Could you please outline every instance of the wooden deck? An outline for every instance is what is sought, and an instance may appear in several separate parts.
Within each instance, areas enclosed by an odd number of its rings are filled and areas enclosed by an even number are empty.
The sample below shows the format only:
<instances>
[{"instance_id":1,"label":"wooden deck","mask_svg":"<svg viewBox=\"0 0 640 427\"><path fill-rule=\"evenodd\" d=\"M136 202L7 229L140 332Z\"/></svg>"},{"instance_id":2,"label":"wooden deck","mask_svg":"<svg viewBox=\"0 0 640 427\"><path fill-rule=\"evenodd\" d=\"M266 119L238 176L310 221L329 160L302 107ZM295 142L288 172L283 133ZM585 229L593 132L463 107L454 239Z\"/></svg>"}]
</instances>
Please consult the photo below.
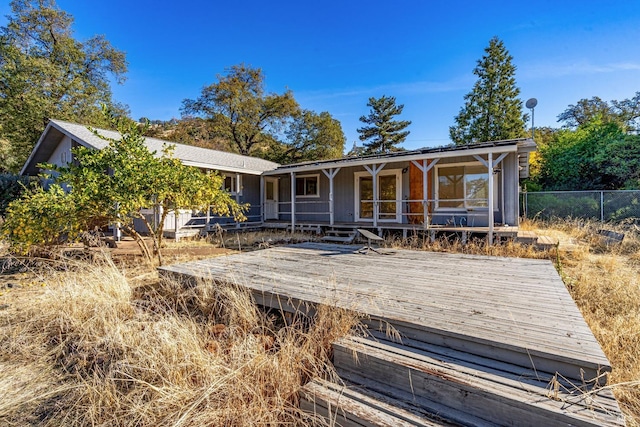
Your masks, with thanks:
<instances>
[{"instance_id":1,"label":"wooden deck","mask_svg":"<svg viewBox=\"0 0 640 427\"><path fill-rule=\"evenodd\" d=\"M556 374L578 384L584 384L612 368L550 261L401 250L382 249L382 256L372 252L366 255L354 253L361 247L319 243L306 243L163 267L161 273L236 283L251 289L258 304L290 311L316 304L328 304L368 314L371 331L391 325L398 331L406 344L431 352L433 345L482 358L482 364L509 365L509 375L550 379ZM596 382L602 383L607 380L601 376ZM612 406L619 411L614 399Z\"/></svg>"}]
</instances>

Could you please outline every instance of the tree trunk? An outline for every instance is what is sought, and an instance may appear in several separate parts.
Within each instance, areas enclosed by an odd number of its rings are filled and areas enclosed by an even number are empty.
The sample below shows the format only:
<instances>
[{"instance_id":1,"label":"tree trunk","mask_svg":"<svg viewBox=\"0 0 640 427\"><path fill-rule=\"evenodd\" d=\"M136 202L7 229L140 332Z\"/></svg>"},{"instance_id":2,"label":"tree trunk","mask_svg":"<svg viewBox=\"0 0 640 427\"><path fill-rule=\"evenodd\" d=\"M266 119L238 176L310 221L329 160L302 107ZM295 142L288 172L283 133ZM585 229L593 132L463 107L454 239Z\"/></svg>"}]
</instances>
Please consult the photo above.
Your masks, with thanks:
<instances>
[{"instance_id":1,"label":"tree trunk","mask_svg":"<svg viewBox=\"0 0 640 427\"><path fill-rule=\"evenodd\" d=\"M142 253L145 257L149 263L153 265L153 258L150 252L148 247L144 241L141 235L133 228L127 225L122 225L121 228L128 234L134 237L135 241L139 246Z\"/></svg>"},{"instance_id":2,"label":"tree trunk","mask_svg":"<svg viewBox=\"0 0 640 427\"><path fill-rule=\"evenodd\" d=\"M162 225L159 226L160 232L153 230L153 228L146 218L142 213L139 213L139 216L147 228L152 239L153 243L153 249L154 253L157 257L159 266L163 266L163 259L162 254L160 249L162 232ZM164 222L162 220L161 224Z\"/></svg>"}]
</instances>

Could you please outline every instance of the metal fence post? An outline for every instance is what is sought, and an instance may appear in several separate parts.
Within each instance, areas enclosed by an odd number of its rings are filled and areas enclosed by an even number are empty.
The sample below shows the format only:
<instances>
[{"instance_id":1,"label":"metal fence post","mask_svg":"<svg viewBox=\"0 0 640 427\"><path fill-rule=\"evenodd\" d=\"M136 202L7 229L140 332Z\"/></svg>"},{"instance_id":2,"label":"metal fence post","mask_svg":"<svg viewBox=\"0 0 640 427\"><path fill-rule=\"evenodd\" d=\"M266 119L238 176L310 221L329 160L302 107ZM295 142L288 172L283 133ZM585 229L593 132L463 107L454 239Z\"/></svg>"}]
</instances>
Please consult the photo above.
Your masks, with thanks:
<instances>
[{"instance_id":1,"label":"metal fence post","mask_svg":"<svg viewBox=\"0 0 640 427\"><path fill-rule=\"evenodd\" d=\"M600 216L601 222L604 222L604 191L600 191Z\"/></svg>"}]
</instances>

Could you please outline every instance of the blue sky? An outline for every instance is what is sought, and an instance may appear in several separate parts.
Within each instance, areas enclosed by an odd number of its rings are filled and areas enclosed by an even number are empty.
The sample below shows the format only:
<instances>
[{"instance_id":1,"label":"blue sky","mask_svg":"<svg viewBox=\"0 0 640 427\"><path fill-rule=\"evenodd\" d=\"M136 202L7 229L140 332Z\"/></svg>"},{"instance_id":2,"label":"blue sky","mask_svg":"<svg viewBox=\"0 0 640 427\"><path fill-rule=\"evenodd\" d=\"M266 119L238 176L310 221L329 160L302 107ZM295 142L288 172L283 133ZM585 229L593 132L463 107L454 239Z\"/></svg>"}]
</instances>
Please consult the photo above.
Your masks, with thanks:
<instances>
[{"instance_id":1,"label":"blue sky","mask_svg":"<svg viewBox=\"0 0 640 427\"><path fill-rule=\"evenodd\" d=\"M413 121L404 147L410 149L449 143L448 130L476 79L472 71L492 36L501 37L512 56L523 102L532 97L539 99L535 112L535 126L558 126L555 117L579 99L598 96L605 100L631 98L640 88L640 0L578 1L408 1L246 1L84 0L58 0L57 5L75 18L75 37L81 40L102 33L117 48L126 52L129 68L125 84L113 86L114 99L129 105L133 118L168 119L179 116L182 99L198 97L202 87L212 83L229 66L243 62L263 69L269 91L281 93L288 87L303 108L329 112L342 123L349 149L358 138L359 117L368 113L368 97L393 96L406 107L400 118ZM0 25L5 25L10 9L7 1L0 5Z\"/></svg>"}]
</instances>

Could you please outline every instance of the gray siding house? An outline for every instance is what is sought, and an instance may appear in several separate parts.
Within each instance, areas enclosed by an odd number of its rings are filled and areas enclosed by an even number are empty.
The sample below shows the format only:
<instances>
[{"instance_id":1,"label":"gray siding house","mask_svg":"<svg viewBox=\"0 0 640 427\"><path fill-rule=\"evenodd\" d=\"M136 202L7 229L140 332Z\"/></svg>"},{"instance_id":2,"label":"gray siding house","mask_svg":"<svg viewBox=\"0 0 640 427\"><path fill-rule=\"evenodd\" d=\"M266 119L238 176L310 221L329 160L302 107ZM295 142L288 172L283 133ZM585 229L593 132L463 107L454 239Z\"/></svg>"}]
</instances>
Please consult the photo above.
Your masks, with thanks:
<instances>
[{"instance_id":1,"label":"gray siding house","mask_svg":"<svg viewBox=\"0 0 640 427\"><path fill-rule=\"evenodd\" d=\"M346 226L376 229L381 232L385 229L417 230L422 229L440 230L483 229L490 234L517 230L519 218L519 179L528 176L529 154L536 146L532 139L515 139L457 147L437 148L287 165L262 173L265 207L263 211L265 224L288 223L293 228L301 224L316 224L320 226Z\"/></svg>"},{"instance_id":2,"label":"gray siding house","mask_svg":"<svg viewBox=\"0 0 640 427\"><path fill-rule=\"evenodd\" d=\"M233 194L238 202L250 204L247 223L237 224L230 218L213 217L207 212L182 211L167 217L165 228L170 235L188 234L188 230L210 229L216 226L239 228L244 225L292 229L314 228L321 231L336 227L368 228L381 233L385 230L401 230L405 234L410 230L485 232L491 241L494 234L512 235L516 233L519 220L519 179L528 177L530 152L537 148L532 138L489 142L466 146L434 148L288 165L281 165L257 158L170 142L153 138L145 138L150 150L160 153L165 144L175 145L174 155L185 164L207 170L213 170L225 175L225 188ZM20 173L31 175L39 174L38 163L46 162L62 165L72 160L71 149L78 144L99 150L109 144L82 125L55 120L51 120ZM119 138L118 132L99 129L98 133L109 138ZM147 215L158 215L150 211Z\"/></svg>"},{"instance_id":3,"label":"gray siding house","mask_svg":"<svg viewBox=\"0 0 640 427\"><path fill-rule=\"evenodd\" d=\"M173 155L187 165L197 167L203 170L217 171L225 177L225 187L239 203L248 203L250 208L246 215L248 219L245 224L261 224L262 220L260 186L260 177L263 172L274 169L280 165L263 159L187 145L154 138L146 138L145 142L150 151L154 151L160 156L165 145L175 146ZM95 149L102 149L108 145L108 141L99 137L83 125L51 119L21 171L22 175L35 175L40 174L39 163L49 163L63 166L72 160L72 147L83 146ZM218 223L225 226L239 226L230 217L214 217L205 212L180 211L177 216L172 212L167 215L165 226L167 234L175 236L177 230L182 230L185 236L191 230L197 231L208 223L213 224ZM121 137L117 131L96 129L99 134L107 138L115 139ZM150 210L146 215L160 215Z\"/></svg>"}]
</instances>

